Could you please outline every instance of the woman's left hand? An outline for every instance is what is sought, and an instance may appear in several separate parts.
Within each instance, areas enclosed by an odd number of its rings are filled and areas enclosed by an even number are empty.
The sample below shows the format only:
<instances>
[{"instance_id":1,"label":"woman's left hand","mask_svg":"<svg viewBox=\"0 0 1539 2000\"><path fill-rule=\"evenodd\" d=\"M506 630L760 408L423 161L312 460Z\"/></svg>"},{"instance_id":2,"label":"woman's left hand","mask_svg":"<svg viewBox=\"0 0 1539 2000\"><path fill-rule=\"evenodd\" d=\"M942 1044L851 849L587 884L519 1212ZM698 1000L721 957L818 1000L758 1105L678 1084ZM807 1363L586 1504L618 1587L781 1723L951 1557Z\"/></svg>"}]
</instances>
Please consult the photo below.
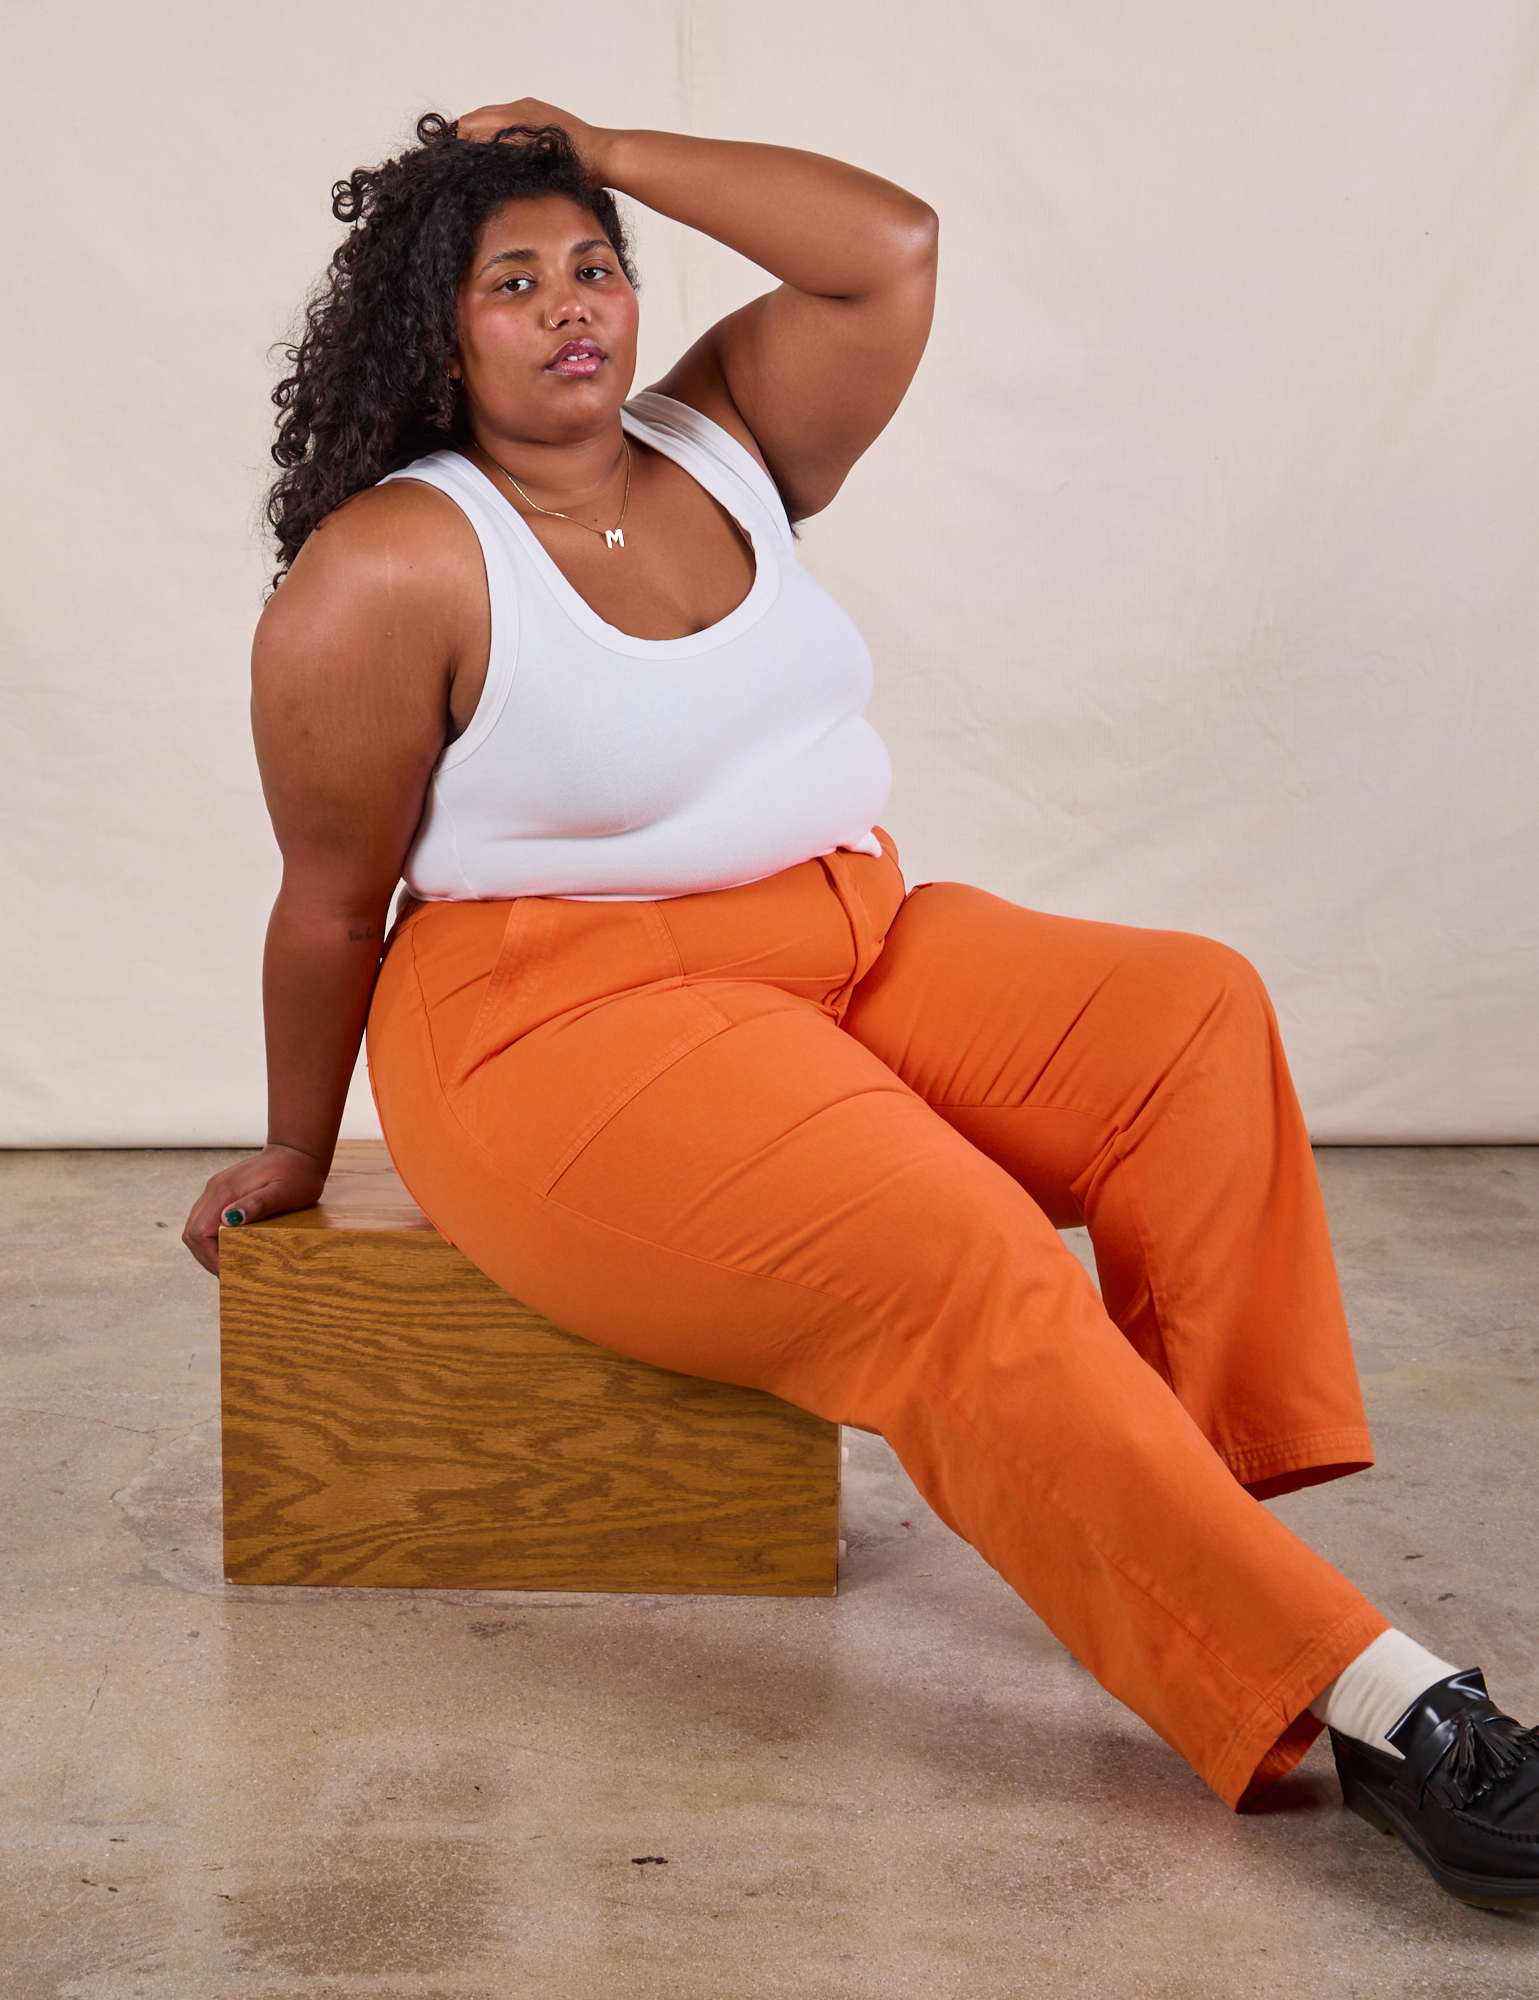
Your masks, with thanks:
<instances>
[{"instance_id":1,"label":"woman's left hand","mask_svg":"<svg viewBox=\"0 0 1539 2000\"><path fill-rule=\"evenodd\" d=\"M602 179L604 158L610 133L541 100L526 98L509 103L484 107L458 118L456 126L457 137L474 141L492 141L498 133L511 127L542 128L556 125L566 132L587 170L598 179Z\"/></svg>"}]
</instances>

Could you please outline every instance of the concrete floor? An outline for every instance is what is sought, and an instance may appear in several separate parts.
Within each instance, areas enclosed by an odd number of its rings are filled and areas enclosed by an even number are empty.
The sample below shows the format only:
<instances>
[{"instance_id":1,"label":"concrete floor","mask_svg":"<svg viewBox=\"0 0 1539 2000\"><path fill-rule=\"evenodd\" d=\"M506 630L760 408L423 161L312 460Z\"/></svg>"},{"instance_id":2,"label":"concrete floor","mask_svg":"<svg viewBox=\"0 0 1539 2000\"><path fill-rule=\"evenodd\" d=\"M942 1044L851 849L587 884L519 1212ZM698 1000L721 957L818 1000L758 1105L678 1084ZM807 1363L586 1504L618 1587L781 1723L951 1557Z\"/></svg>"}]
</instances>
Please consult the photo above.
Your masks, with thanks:
<instances>
[{"instance_id":1,"label":"concrete floor","mask_svg":"<svg viewBox=\"0 0 1539 2000\"><path fill-rule=\"evenodd\" d=\"M428 1995L440 2000L943 2000L943 1996L1129 1996L1131 2000L1539 1995L1539 1920L1470 1911L1439 1894L1405 1851L1345 1813L1320 1746L1257 1817L1230 1816L1169 1751L1099 1689L983 1564L926 1512L882 1445L851 1433L844 1581L837 1601L242 1591L219 1582L216 1292L177 1241L184 1208L221 1155L167 1152L3 1157L4 1646L0 1986L6 2000L319 2000ZM1278 1511L1412 1632L1459 1664L1483 1664L1496 1695L1526 1720L1539 1719L1539 1484L1532 1475L1539 1404L1539 1148L1327 1151L1320 1158L1381 1459L1373 1473L1278 1503Z\"/></svg>"}]
</instances>

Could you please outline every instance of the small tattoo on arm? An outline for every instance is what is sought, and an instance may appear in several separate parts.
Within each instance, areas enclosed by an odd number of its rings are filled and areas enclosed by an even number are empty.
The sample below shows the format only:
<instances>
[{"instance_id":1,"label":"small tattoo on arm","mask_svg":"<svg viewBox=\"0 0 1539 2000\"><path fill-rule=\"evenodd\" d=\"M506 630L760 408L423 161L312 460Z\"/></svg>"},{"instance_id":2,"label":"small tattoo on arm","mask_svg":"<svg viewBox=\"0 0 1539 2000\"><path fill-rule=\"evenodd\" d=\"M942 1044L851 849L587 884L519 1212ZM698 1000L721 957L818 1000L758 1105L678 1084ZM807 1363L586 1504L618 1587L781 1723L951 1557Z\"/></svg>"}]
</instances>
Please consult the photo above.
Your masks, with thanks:
<instances>
[{"instance_id":1,"label":"small tattoo on arm","mask_svg":"<svg viewBox=\"0 0 1539 2000\"><path fill-rule=\"evenodd\" d=\"M349 941L355 942L372 940L378 936L376 927L369 925L360 930L349 928Z\"/></svg>"}]
</instances>

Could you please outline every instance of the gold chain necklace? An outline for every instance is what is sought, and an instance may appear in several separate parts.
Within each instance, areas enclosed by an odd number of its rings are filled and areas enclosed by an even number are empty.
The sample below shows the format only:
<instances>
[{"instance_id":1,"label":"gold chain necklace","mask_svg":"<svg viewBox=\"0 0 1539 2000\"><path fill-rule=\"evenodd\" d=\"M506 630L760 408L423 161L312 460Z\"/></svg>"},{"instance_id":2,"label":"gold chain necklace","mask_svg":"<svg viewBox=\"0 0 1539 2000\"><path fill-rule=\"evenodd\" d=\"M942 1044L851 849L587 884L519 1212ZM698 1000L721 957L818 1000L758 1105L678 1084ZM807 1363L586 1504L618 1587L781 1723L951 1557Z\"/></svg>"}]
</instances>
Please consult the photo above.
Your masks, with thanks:
<instances>
[{"instance_id":1,"label":"gold chain necklace","mask_svg":"<svg viewBox=\"0 0 1539 2000\"><path fill-rule=\"evenodd\" d=\"M535 512L550 518L559 518L603 538L608 548L625 548L623 525L627 509L631 483L632 455L629 440L624 438L626 465L625 485L619 520L613 529L606 530L594 527L564 512L546 509L534 502L515 478L493 458L492 462L529 507Z\"/></svg>"}]
</instances>

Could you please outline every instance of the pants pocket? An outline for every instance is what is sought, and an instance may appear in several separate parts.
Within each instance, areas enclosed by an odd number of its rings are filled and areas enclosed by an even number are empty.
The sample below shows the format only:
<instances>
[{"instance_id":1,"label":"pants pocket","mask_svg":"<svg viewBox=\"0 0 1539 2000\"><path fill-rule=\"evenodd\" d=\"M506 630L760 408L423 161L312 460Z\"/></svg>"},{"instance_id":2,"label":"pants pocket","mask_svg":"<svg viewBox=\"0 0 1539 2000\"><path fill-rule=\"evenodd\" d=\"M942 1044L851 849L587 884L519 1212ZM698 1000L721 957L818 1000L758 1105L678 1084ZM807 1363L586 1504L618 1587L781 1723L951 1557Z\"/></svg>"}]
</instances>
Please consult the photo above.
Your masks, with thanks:
<instances>
[{"instance_id":1,"label":"pants pocket","mask_svg":"<svg viewBox=\"0 0 1539 2000\"><path fill-rule=\"evenodd\" d=\"M664 992L632 996L618 1009L601 1008L600 1013L622 1011L628 1016L621 1039L628 1053L623 1065L613 1064L616 1048L598 1050L598 1062L586 1061L575 1046L562 1051L563 1064L577 1057L587 1080L584 1096L592 1109L570 1132L537 1181L541 1194L548 1194L589 1145L641 1092L687 1055L734 1024L704 996L686 987ZM594 1081L610 1086L595 1100Z\"/></svg>"},{"instance_id":2,"label":"pants pocket","mask_svg":"<svg viewBox=\"0 0 1539 2000\"><path fill-rule=\"evenodd\" d=\"M481 1060L472 1075L451 1092L460 1121L537 1192L546 1195L608 1123L670 1067L732 1025L731 1019L700 992L676 983L651 987L581 1007L544 1023Z\"/></svg>"}]
</instances>

